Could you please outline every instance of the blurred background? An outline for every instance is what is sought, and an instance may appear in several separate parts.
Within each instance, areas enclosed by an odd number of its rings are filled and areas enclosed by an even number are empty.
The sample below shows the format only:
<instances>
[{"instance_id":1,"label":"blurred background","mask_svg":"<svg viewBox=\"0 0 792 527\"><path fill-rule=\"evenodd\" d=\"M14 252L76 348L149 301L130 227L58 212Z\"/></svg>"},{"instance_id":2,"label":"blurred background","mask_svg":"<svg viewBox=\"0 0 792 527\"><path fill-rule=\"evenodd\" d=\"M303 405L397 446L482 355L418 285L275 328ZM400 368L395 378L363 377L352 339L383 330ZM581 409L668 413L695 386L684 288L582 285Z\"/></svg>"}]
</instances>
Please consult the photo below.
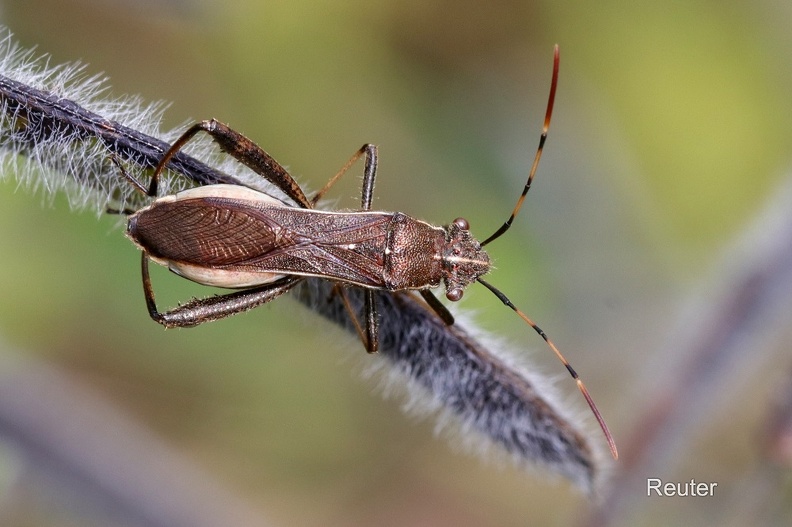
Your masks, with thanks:
<instances>
[{"instance_id":1,"label":"blurred background","mask_svg":"<svg viewBox=\"0 0 792 527\"><path fill-rule=\"evenodd\" d=\"M561 70L555 112L542 163L523 211L509 234L489 247L497 266L490 279L548 332L585 380L626 456L614 469L614 481L638 465L637 445L651 445L646 419L678 381L708 383L682 404L700 410L665 431L675 436L635 486L607 503L613 525L722 524L782 525L792 506L789 464L770 460L774 420L792 368L789 304L765 317L759 339L747 339L738 356L699 366L706 375L685 377L685 348L713 323L708 314L728 299L730 250L790 175L792 136L792 6L780 1L596 2L348 1L28 0L0 2L0 19L23 45L52 55L51 64L79 60L110 77L111 95L139 94L146 100L170 100L165 128L213 116L253 138L310 188L318 188L366 141L381 147L374 208L401 211L439 225L463 215L483 238L505 221L524 183L539 137L551 76L553 44L561 45ZM572 525L596 520L591 503L562 480L480 460L433 436L433 421L411 419L358 374L368 359L359 342L286 298L229 320L189 330L165 331L149 319L143 303L137 250L123 237L117 219L70 211L64 198L42 207L42 197L19 192L12 177L0 183L0 339L5 382L34 388L36 378L77 415L124 417L196 472L195 479L224 489L201 507L250 512L248 519L225 524L325 526L471 526ZM29 446L11 440L0 443L0 521L4 525L151 525L143 519L126 516L65 465L30 461ZM556 377L570 404L585 411L574 384L537 337L483 288L472 287L463 304L486 330L506 337L540 369ZM715 497L647 498L645 477L719 483ZM201 288L160 271L154 276L161 306L202 294ZM360 179L352 176L330 193L340 207L357 207ZM48 377L24 377L40 368L67 379L67 389ZM93 401L79 407L71 389ZM168 465L159 467L178 479L187 477ZM164 502L180 500L177 494L156 496Z\"/></svg>"}]
</instances>

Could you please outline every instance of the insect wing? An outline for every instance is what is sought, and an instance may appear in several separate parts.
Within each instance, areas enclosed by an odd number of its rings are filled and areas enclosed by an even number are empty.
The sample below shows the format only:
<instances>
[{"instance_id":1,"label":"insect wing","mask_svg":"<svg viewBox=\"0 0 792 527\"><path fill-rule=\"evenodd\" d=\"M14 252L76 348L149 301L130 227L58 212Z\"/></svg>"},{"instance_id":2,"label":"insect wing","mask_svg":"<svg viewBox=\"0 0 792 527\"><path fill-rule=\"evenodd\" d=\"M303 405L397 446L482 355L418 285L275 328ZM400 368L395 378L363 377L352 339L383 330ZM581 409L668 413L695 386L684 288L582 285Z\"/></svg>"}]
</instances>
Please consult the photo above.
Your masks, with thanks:
<instances>
[{"instance_id":1,"label":"insect wing","mask_svg":"<svg viewBox=\"0 0 792 527\"><path fill-rule=\"evenodd\" d=\"M313 210L279 207L268 207L251 213L266 220L270 225L277 224L278 247L251 260L249 264L261 269L286 271L298 274L322 277L370 287L383 287L384 256L392 214L380 212L333 213Z\"/></svg>"},{"instance_id":2,"label":"insect wing","mask_svg":"<svg viewBox=\"0 0 792 527\"><path fill-rule=\"evenodd\" d=\"M222 268L248 261L262 253L277 249L277 237L271 225L253 219L231 200L227 203L215 204L206 199L197 198L156 204L131 218L128 229L129 235L152 256L162 260L193 264L211 268Z\"/></svg>"},{"instance_id":3,"label":"insect wing","mask_svg":"<svg viewBox=\"0 0 792 527\"><path fill-rule=\"evenodd\" d=\"M158 203L133 218L128 229L131 237L156 260L230 271L293 274L323 277L371 287L382 287L383 255L391 213L333 213L272 205L221 197L203 197Z\"/></svg>"}]
</instances>

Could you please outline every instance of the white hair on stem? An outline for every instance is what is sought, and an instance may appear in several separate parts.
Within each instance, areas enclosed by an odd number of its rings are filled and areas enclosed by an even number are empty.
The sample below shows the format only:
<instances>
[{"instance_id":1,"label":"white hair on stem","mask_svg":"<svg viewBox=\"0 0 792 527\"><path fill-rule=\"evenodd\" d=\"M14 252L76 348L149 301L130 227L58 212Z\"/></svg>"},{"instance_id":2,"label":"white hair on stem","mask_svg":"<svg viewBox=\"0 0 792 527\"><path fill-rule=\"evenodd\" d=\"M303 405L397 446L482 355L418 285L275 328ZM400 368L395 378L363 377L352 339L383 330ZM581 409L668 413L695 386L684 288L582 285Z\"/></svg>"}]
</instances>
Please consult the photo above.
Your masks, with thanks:
<instances>
[{"instance_id":1,"label":"white hair on stem","mask_svg":"<svg viewBox=\"0 0 792 527\"><path fill-rule=\"evenodd\" d=\"M551 380L517 357L502 340L491 336L476 327L466 315L455 313L459 321L452 326L445 325L415 294L376 292L380 316L380 359L370 360L364 369L364 375L375 380L386 396L400 398L407 413L421 417L431 415L436 417L436 431L467 450L496 460L506 458L523 467L538 465L563 476L593 495L598 493L607 477L608 458L599 442L592 439L589 419L561 400ZM295 296L314 310L351 331L353 326L338 296L332 296L333 283L313 278L297 289ZM359 288L349 288L347 293L356 309L362 311L363 298Z\"/></svg>"},{"instance_id":2,"label":"white hair on stem","mask_svg":"<svg viewBox=\"0 0 792 527\"><path fill-rule=\"evenodd\" d=\"M163 132L160 127L166 104L162 102L146 103L138 96L111 96L106 77L102 75L89 75L84 64L51 65L49 57L20 47L7 29L0 27L0 169L0 179L12 174L23 189L39 193L50 203L57 192L64 192L74 209L93 209L101 215L109 206L120 209L137 206L143 197L122 176L113 159L122 163L130 174L145 181L141 173L152 169L167 148L181 133L183 126ZM201 171L230 174L250 185L250 176L231 159L218 153L208 140L198 140L187 146L185 153L208 164ZM187 179L166 173L159 183L162 194L172 193L191 185ZM254 184L271 192L272 188L258 179ZM215 174L206 180L217 179Z\"/></svg>"}]
</instances>

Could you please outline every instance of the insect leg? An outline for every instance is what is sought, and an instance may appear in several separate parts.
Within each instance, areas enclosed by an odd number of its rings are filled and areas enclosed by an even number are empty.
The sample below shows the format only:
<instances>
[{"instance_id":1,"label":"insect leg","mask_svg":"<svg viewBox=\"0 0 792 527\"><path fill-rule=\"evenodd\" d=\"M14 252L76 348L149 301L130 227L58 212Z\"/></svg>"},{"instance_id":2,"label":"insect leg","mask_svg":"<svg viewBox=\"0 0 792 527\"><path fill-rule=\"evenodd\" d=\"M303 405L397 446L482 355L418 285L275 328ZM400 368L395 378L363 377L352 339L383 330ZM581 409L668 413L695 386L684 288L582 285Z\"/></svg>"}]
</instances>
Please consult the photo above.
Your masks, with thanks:
<instances>
[{"instance_id":1,"label":"insect leg","mask_svg":"<svg viewBox=\"0 0 792 527\"><path fill-rule=\"evenodd\" d=\"M373 193L378 163L377 150L377 146L368 144L366 152L366 158L364 170L364 177L361 195L361 208L366 211L370 210L373 197Z\"/></svg>"},{"instance_id":2,"label":"insect leg","mask_svg":"<svg viewBox=\"0 0 792 527\"><path fill-rule=\"evenodd\" d=\"M348 170L361 156L365 155L364 177L361 198L361 210L370 211L377 168L377 146L370 144L364 144L326 184L310 199L313 206ZM361 327L345 293L341 290L342 299L368 352L373 353L378 350L379 317L374 292L370 290L366 291L364 297L364 308L366 328L365 333Z\"/></svg>"},{"instance_id":3,"label":"insect leg","mask_svg":"<svg viewBox=\"0 0 792 527\"><path fill-rule=\"evenodd\" d=\"M454 324L454 317L450 312L437 298L430 290L424 289L418 291L432 310L449 326Z\"/></svg>"},{"instance_id":4,"label":"insect leg","mask_svg":"<svg viewBox=\"0 0 792 527\"><path fill-rule=\"evenodd\" d=\"M361 208L366 211L370 210L372 199L377 167L377 148L373 145L369 144L364 146L361 150L365 150L366 156L364 171L364 177L361 195ZM379 316L374 291L370 290L365 290L365 306L366 328L368 344L367 351L370 353L377 352L379 343Z\"/></svg>"},{"instance_id":5,"label":"insect leg","mask_svg":"<svg viewBox=\"0 0 792 527\"><path fill-rule=\"evenodd\" d=\"M127 171L121 163L116 154L110 154L110 160L118 169L124 178L138 190L144 194L149 195L148 190L143 183ZM109 214L121 214L129 216L135 212L135 210L130 208L117 209L108 207L105 212Z\"/></svg>"},{"instance_id":6,"label":"insect leg","mask_svg":"<svg viewBox=\"0 0 792 527\"><path fill-rule=\"evenodd\" d=\"M358 159L365 154L366 158L364 172L363 194L362 199L362 210L370 210L371 199L371 195L373 191L373 181L377 165L377 146L370 144L364 144L342 167L311 199L311 204L315 206L316 204L329 190L348 170ZM371 178L370 188L366 192L367 180Z\"/></svg>"},{"instance_id":7,"label":"insect leg","mask_svg":"<svg viewBox=\"0 0 792 527\"><path fill-rule=\"evenodd\" d=\"M255 172L263 177L287 195L302 208L313 208L302 190L286 169L260 147L248 138L215 119L201 121L193 125L178 138L164 155L155 170L149 190L149 195L155 196L158 177L171 158L191 139L200 131L208 133L221 149Z\"/></svg>"},{"instance_id":8,"label":"insect leg","mask_svg":"<svg viewBox=\"0 0 792 527\"><path fill-rule=\"evenodd\" d=\"M168 328L177 327L192 327L203 323L221 319L239 313L246 311L268 302L287 292L304 278L292 276L286 277L265 285L228 294L200 299L193 299L185 304L166 312L158 312L148 269L149 257L143 252L141 264L142 276L145 298L148 310L152 319Z\"/></svg>"},{"instance_id":9,"label":"insect leg","mask_svg":"<svg viewBox=\"0 0 792 527\"><path fill-rule=\"evenodd\" d=\"M149 191L142 182L129 173L127 171L121 163L117 156L115 154L111 154L110 157L111 162L118 168L124 178L135 187L139 191L150 196Z\"/></svg>"},{"instance_id":10,"label":"insect leg","mask_svg":"<svg viewBox=\"0 0 792 527\"><path fill-rule=\"evenodd\" d=\"M370 289L365 289L365 305L366 327L367 343L366 348L369 353L374 353L378 351L379 343L379 316L374 291Z\"/></svg>"},{"instance_id":11,"label":"insect leg","mask_svg":"<svg viewBox=\"0 0 792 527\"><path fill-rule=\"evenodd\" d=\"M337 283L332 292L339 295L346 311L356 331L368 353L377 353L379 344L378 337L378 315L375 307L373 315L373 323L369 318L369 312L366 313L366 330L364 330L358 319L358 315L352 305L344 288ZM366 296L375 294L370 290L366 290Z\"/></svg>"}]
</instances>

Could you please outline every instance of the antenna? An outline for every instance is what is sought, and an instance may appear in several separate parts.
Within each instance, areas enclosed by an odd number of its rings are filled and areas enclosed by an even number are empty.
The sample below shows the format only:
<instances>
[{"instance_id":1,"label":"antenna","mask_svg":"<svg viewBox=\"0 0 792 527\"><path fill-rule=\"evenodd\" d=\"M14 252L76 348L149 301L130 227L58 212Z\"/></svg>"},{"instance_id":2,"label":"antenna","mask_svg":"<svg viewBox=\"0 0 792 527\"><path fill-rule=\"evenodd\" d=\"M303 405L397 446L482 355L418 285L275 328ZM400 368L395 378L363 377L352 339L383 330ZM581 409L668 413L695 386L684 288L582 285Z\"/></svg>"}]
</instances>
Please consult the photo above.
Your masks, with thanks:
<instances>
[{"instance_id":1,"label":"antenna","mask_svg":"<svg viewBox=\"0 0 792 527\"><path fill-rule=\"evenodd\" d=\"M547 136L552 114L558 80L559 64L559 47L555 44L554 51L554 56L553 71L550 91L545 118L538 148L524 188L508 220L494 233L483 242L481 244L482 247L495 240L507 231L521 208L527 193L530 189L534 176L537 170Z\"/></svg>"},{"instance_id":2,"label":"antenna","mask_svg":"<svg viewBox=\"0 0 792 527\"><path fill-rule=\"evenodd\" d=\"M541 328L511 302L506 295L483 279L479 278L476 280L491 291L505 305L511 309L541 336L565 367L577 384L580 391L588 404L604 434L614 459L618 459L618 452L614 439L597 407L580 377L567 360ZM509 218L503 225L481 244L482 247L504 234L510 227L522 206L526 196L529 191L541 157L550 125L558 81L559 61L559 48L556 44L554 51L553 71L550 92L543 126L539 144L524 188Z\"/></svg>"},{"instance_id":3,"label":"antenna","mask_svg":"<svg viewBox=\"0 0 792 527\"><path fill-rule=\"evenodd\" d=\"M498 289L479 277L477 281L483 285L499 298L501 302L511 309L538 333L543 338L550 348L556 355L576 382L579 389L589 406L604 434L612 455L614 459L618 459L618 453L615 441L604 420L583 382L567 360L545 333L542 329L520 310Z\"/></svg>"}]
</instances>

